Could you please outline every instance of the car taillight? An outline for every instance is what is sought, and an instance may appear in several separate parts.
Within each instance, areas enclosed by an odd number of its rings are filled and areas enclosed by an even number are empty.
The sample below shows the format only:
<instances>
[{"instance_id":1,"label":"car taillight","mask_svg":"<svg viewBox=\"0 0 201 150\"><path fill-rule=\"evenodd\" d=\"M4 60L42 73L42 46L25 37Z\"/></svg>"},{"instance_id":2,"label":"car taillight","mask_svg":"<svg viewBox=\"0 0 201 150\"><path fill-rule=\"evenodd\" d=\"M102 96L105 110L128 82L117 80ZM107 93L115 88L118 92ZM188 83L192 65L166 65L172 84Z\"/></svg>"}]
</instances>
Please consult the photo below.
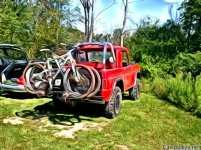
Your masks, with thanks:
<instances>
[{"instance_id":1,"label":"car taillight","mask_svg":"<svg viewBox=\"0 0 201 150\"><path fill-rule=\"evenodd\" d=\"M1 74L0 75L0 83L4 83L6 80L5 74L3 73Z\"/></svg>"},{"instance_id":2,"label":"car taillight","mask_svg":"<svg viewBox=\"0 0 201 150\"><path fill-rule=\"evenodd\" d=\"M24 77L22 75L17 82L18 85L23 85Z\"/></svg>"}]
</instances>

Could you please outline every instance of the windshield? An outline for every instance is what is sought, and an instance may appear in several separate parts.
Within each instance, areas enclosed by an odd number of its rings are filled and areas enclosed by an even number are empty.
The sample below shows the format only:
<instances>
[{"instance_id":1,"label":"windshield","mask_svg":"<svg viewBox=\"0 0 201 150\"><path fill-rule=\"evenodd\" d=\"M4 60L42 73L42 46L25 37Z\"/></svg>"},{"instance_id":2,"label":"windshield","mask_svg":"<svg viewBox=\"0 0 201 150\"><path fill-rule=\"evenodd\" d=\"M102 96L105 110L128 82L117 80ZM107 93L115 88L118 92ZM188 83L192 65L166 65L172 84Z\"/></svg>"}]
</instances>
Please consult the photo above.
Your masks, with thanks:
<instances>
[{"instance_id":1,"label":"windshield","mask_svg":"<svg viewBox=\"0 0 201 150\"><path fill-rule=\"evenodd\" d=\"M6 59L21 60L26 60L26 55L19 49L10 47L8 48L0 48L0 57L2 57Z\"/></svg>"}]
</instances>

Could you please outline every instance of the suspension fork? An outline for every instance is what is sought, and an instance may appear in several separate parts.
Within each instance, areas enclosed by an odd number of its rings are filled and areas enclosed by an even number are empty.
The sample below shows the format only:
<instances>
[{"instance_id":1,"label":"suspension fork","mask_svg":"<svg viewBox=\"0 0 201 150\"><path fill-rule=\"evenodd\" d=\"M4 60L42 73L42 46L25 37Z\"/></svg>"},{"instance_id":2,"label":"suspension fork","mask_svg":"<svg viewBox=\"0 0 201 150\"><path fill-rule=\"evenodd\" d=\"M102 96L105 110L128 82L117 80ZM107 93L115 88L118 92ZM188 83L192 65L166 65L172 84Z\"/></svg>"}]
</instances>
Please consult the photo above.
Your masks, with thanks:
<instances>
[{"instance_id":1,"label":"suspension fork","mask_svg":"<svg viewBox=\"0 0 201 150\"><path fill-rule=\"evenodd\" d=\"M77 63L73 62L71 67L75 78L75 81L78 82L80 81L80 75L77 70L75 66L76 64Z\"/></svg>"},{"instance_id":2,"label":"suspension fork","mask_svg":"<svg viewBox=\"0 0 201 150\"><path fill-rule=\"evenodd\" d=\"M50 89L53 89L52 80L53 80L52 77L52 71L51 73L52 67L50 63L51 59L49 57L47 60L47 77L48 83L50 87Z\"/></svg>"}]
</instances>

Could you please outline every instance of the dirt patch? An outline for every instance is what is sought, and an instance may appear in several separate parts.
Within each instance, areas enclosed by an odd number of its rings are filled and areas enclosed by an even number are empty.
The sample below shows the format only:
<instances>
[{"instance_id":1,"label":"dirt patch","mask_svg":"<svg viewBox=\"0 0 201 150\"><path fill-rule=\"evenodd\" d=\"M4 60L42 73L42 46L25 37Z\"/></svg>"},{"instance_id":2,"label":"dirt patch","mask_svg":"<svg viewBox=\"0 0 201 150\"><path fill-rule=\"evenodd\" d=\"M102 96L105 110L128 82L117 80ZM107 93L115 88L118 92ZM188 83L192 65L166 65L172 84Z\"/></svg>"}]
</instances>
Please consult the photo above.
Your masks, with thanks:
<instances>
[{"instance_id":1,"label":"dirt patch","mask_svg":"<svg viewBox=\"0 0 201 150\"><path fill-rule=\"evenodd\" d=\"M127 146L123 145L116 145L116 148L119 150L129 150L129 148Z\"/></svg>"},{"instance_id":2,"label":"dirt patch","mask_svg":"<svg viewBox=\"0 0 201 150\"><path fill-rule=\"evenodd\" d=\"M16 125L21 125L25 123L32 122L33 124L33 121L36 127L37 125L37 131L42 132L52 132L52 133L55 137L68 138L74 139L77 132L82 130L87 131L94 129L99 131L100 133L103 129L103 127L105 127L108 123L107 121L105 122L98 123L89 121L77 122L73 124L66 122L65 124L54 124L50 121L48 117L43 117L39 119L35 120L25 118L15 117L9 117L11 118L7 118L3 119L3 123L7 124Z\"/></svg>"},{"instance_id":3,"label":"dirt patch","mask_svg":"<svg viewBox=\"0 0 201 150\"><path fill-rule=\"evenodd\" d=\"M81 130L83 130L87 131L91 129L98 129L99 132L101 132L103 128L103 127L107 125L106 123L96 123L87 122L83 123L78 123L74 125L69 129L59 131L54 134L54 136L58 137L69 138L73 138L75 137L75 133Z\"/></svg>"},{"instance_id":4,"label":"dirt patch","mask_svg":"<svg viewBox=\"0 0 201 150\"><path fill-rule=\"evenodd\" d=\"M25 119L24 118L16 117L9 117L11 118L7 118L3 119L3 123L5 124L18 125L24 124Z\"/></svg>"},{"instance_id":5,"label":"dirt patch","mask_svg":"<svg viewBox=\"0 0 201 150\"><path fill-rule=\"evenodd\" d=\"M75 133L78 132L78 131L83 129L84 128L84 124L82 123L78 123L74 125L71 129L63 130L59 131L54 134L54 136L58 137L69 138L74 138Z\"/></svg>"}]
</instances>

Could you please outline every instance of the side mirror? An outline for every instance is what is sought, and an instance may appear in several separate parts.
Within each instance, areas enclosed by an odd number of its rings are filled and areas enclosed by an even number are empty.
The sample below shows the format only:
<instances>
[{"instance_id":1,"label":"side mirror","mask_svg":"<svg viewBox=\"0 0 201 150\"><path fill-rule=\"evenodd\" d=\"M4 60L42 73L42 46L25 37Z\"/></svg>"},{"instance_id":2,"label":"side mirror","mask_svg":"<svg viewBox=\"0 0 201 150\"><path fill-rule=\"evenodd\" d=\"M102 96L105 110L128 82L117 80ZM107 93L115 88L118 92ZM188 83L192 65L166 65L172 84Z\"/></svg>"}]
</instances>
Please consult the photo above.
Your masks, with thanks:
<instances>
[{"instance_id":1,"label":"side mirror","mask_svg":"<svg viewBox=\"0 0 201 150\"><path fill-rule=\"evenodd\" d=\"M111 63L115 62L114 61L113 57L109 57L109 62Z\"/></svg>"}]
</instances>

